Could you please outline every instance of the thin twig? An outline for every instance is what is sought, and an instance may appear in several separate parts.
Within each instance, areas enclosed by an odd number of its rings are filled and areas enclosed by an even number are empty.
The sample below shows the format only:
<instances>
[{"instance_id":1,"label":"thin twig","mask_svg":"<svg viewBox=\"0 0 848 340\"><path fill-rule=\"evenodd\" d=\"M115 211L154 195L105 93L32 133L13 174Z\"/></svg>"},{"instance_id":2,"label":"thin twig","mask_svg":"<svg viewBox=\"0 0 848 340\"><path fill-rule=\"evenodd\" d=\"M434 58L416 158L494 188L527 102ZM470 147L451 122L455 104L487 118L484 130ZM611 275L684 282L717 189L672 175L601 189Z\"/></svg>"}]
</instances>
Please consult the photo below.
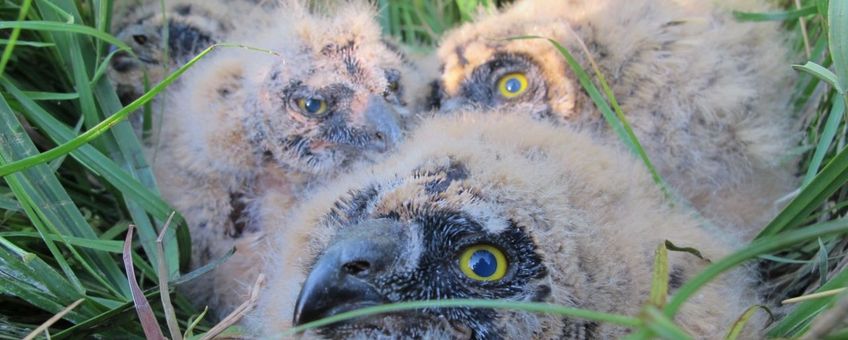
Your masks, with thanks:
<instances>
[{"instance_id":1,"label":"thin twig","mask_svg":"<svg viewBox=\"0 0 848 340\"><path fill-rule=\"evenodd\" d=\"M23 340L31 340L43 332L47 331L48 328L58 321L84 301L84 299L79 299L49 319L38 327L25 337L24 336Z\"/></svg>"},{"instance_id":2,"label":"thin twig","mask_svg":"<svg viewBox=\"0 0 848 340\"><path fill-rule=\"evenodd\" d=\"M800 27L803 39L805 50L806 56L808 60L811 58L811 48L806 27L806 21L803 16L799 17ZM801 9L802 7L800 0L795 0L796 9Z\"/></svg>"},{"instance_id":3,"label":"thin twig","mask_svg":"<svg viewBox=\"0 0 848 340\"><path fill-rule=\"evenodd\" d=\"M260 288L264 285L265 278L264 274L259 274L259 275L250 293L250 298L238 307L219 323L207 332L200 340L208 340L212 339L237 322L255 307L258 300L259 292Z\"/></svg>"},{"instance_id":4,"label":"thin twig","mask_svg":"<svg viewBox=\"0 0 848 340\"><path fill-rule=\"evenodd\" d=\"M804 340L821 339L842 323L848 313L848 299L846 294L842 294L840 298L832 308L825 312L815 319L810 327L810 330L800 339Z\"/></svg>"},{"instance_id":5,"label":"thin twig","mask_svg":"<svg viewBox=\"0 0 848 340\"><path fill-rule=\"evenodd\" d=\"M839 294L846 290L846 288L839 288L837 289L829 290L811 294L801 296L784 300L780 303L785 304L789 304L802 302L810 300L813 300L826 297L834 296Z\"/></svg>"}]
</instances>

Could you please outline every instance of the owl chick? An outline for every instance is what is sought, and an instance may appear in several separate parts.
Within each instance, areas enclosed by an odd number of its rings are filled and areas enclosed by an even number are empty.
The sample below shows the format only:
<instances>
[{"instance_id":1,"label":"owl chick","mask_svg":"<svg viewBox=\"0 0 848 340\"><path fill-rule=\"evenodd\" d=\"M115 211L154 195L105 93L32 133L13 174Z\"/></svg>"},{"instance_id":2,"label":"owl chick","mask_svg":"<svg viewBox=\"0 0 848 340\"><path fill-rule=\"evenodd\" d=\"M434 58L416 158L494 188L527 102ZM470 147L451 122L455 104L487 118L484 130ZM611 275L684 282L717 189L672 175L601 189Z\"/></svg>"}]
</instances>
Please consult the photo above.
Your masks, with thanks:
<instances>
[{"instance_id":1,"label":"owl chick","mask_svg":"<svg viewBox=\"0 0 848 340\"><path fill-rule=\"evenodd\" d=\"M366 3L347 2L312 12L303 4L292 0L269 15L275 18L274 24L257 30L234 32L231 36L247 37L242 44L271 51L266 52L237 48L218 50L186 73L181 85L166 95L160 144L150 154L163 195L187 220L192 236L192 262L195 267L220 257L235 246L238 253L192 291L199 294L196 300L217 308L221 314L242 302L241 280L250 280L250 275L234 275L233 271L244 274L259 260L252 247L262 236L262 227L252 219L256 205L253 198L269 186L285 192L289 203L296 201L303 191L345 169L354 162L376 158L394 147L401 137L413 98L406 94L416 94L413 68L399 51L381 39L374 8Z\"/></svg>"},{"instance_id":2,"label":"owl chick","mask_svg":"<svg viewBox=\"0 0 848 340\"><path fill-rule=\"evenodd\" d=\"M392 157L332 182L286 215L273 208L277 193L266 191L263 218L276 228L268 244L269 251L265 267L270 279L260 295L259 304L247 323L258 337L274 337L290 327L366 306L405 301L464 298L540 302L636 316L649 297L654 251L665 240L696 247L711 259L729 254L728 242L705 232L686 214L668 207L661 193L642 168L616 148L599 145L586 134L517 115L485 113L433 118L421 124ZM629 331L620 327L567 317L500 310L459 308L429 309L361 318L307 332L302 338L360 338L567 339L620 338ZM757 302L744 274L736 271L706 286L685 305L675 321L698 338L722 336L744 309ZM689 254L670 254L670 292L705 267L706 262ZM763 324L761 319L746 327L750 337Z\"/></svg>"},{"instance_id":3,"label":"owl chick","mask_svg":"<svg viewBox=\"0 0 848 340\"><path fill-rule=\"evenodd\" d=\"M700 211L720 225L749 237L776 212L775 200L791 191L796 183L791 167L777 164L796 141L789 123L790 115L786 95L791 73L778 23L747 23L735 21L730 10L765 11L769 8L762 0L648 0L626 1L604 0L524 0L499 13L482 17L447 34L438 52L444 68L440 81L443 108L448 111L462 106L499 107L589 131L599 139L612 143L620 143L557 49L545 39L511 40L506 38L532 35L554 39L568 49L588 72L593 73L590 60L583 51L584 46L609 83L637 137L662 176Z\"/></svg>"},{"instance_id":4,"label":"owl chick","mask_svg":"<svg viewBox=\"0 0 848 340\"><path fill-rule=\"evenodd\" d=\"M151 87L163 79L163 77L186 62L204 49L222 40L233 31L236 23L240 22L239 18L254 18L251 22L257 22L262 11L257 10L255 4L245 0L227 1L169 0L163 14L159 1L149 1L116 9L116 19L112 27L118 38L130 47L135 56L125 51L116 52L110 62L108 73L115 86L121 100L125 105L145 93L144 77L146 73ZM167 23L167 43L164 36Z\"/></svg>"}]
</instances>

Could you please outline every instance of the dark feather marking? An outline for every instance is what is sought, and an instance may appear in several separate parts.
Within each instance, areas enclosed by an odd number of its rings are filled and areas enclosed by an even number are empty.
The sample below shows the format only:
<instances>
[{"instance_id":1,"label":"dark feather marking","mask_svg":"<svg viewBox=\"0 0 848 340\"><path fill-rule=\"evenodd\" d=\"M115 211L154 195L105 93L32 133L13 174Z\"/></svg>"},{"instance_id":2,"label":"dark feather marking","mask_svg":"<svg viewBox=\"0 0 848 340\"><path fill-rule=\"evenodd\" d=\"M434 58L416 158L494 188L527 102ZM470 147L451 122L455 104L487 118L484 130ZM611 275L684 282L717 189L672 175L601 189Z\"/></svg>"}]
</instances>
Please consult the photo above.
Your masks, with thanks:
<instances>
[{"instance_id":1,"label":"dark feather marking","mask_svg":"<svg viewBox=\"0 0 848 340\"><path fill-rule=\"evenodd\" d=\"M599 325L597 322L591 321L586 321L568 318L562 319L563 325L562 332L559 338L562 339L576 340L593 339L597 338L597 332Z\"/></svg>"},{"instance_id":2,"label":"dark feather marking","mask_svg":"<svg viewBox=\"0 0 848 340\"><path fill-rule=\"evenodd\" d=\"M683 270L679 267L672 267L669 277L669 293L681 287L685 279Z\"/></svg>"},{"instance_id":3,"label":"dark feather marking","mask_svg":"<svg viewBox=\"0 0 848 340\"><path fill-rule=\"evenodd\" d=\"M459 45L455 48L455 52L457 56L460 66L464 67L468 65L469 63L468 59L465 57L464 52L464 46L460 45Z\"/></svg>"},{"instance_id":4,"label":"dark feather marking","mask_svg":"<svg viewBox=\"0 0 848 340\"><path fill-rule=\"evenodd\" d=\"M183 16L187 16L191 14L192 8L193 7L189 4L182 4L184 5L179 5L174 7L174 11L178 14Z\"/></svg>"},{"instance_id":5,"label":"dark feather marking","mask_svg":"<svg viewBox=\"0 0 848 340\"><path fill-rule=\"evenodd\" d=\"M445 177L438 178L425 184L425 191L431 195L444 192L454 181L464 180L468 178L468 170L464 164L453 159L451 159L450 164L445 168L436 169L431 175L439 176L443 173Z\"/></svg>"},{"instance_id":6,"label":"dark feather marking","mask_svg":"<svg viewBox=\"0 0 848 340\"><path fill-rule=\"evenodd\" d=\"M230 199L231 211L229 215L229 219L232 224L232 229L228 229L226 235L234 238L240 238L247 227L247 216L245 216L246 203L244 200L244 194L239 192L230 193Z\"/></svg>"}]
</instances>

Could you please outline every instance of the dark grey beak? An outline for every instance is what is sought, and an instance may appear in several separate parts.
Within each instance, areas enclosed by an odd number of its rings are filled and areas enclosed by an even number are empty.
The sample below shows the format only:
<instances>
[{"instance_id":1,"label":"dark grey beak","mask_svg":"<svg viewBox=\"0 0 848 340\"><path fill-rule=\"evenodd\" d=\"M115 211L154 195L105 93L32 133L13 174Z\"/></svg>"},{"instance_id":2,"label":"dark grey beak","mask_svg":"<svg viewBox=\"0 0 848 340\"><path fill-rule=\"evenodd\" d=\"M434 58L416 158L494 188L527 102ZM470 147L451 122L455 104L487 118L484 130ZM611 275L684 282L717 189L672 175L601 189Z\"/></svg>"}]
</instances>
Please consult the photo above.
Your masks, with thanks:
<instances>
[{"instance_id":1,"label":"dark grey beak","mask_svg":"<svg viewBox=\"0 0 848 340\"><path fill-rule=\"evenodd\" d=\"M403 235L403 228L397 221L385 219L367 221L355 226L349 227L340 235L317 261L300 291L296 304L293 323L299 325L352 310L388 302L375 284L377 278L386 273L400 252Z\"/></svg>"},{"instance_id":2,"label":"dark grey beak","mask_svg":"<svg viewBox=\"0 0 848 340\"><path fill-rule=\"evenodd\" d=\"M368 98L367 105L365 111L365 118L368 126L373 134L369 147L380 152L385 152L392 149L401 141L402 133L400 118L399 114L381 97L373 95Z\"/></svg>"}]
</instances>

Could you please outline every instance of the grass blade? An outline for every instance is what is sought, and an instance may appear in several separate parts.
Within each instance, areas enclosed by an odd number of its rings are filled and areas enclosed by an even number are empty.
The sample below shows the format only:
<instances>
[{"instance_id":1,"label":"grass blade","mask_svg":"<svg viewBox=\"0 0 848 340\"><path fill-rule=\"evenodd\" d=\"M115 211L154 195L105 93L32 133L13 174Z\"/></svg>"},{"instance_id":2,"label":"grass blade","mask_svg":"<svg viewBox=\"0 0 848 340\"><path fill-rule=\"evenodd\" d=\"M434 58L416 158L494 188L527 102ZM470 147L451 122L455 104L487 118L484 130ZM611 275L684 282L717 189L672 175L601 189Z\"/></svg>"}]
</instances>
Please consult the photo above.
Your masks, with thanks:
<instances>
[{"instance_id":1,"label":"grass blade","mask_svg":"<svg viewBox=\"0 0 848 340\"><path fill-rule=\"evenodd\" d=\"M817 14L817 8L814 4L810 6L807 6L800 9L780 12L762 13L754 13L733 11L733 16L740 21L779 21L796 20L803 17Z\"/></svg>"},{"instance_id":2,"label":"grass blade","mask_svg":"<svg viewBox=\"0 0 848 340\"><path fill-rule=\"evenodd\" d=\"M829 26L829 32L828 41L835 72L839 82L839 87L844 91L841 93L845 94L844 90L848 90L848 1L833 0L829 2L828 18Z\"/></svg>"},{"instance_id":3,"label":"grass blade","mask_svg":"<svg viewBox=\"0 0 848 340\"><path fill-rule=\"evenodd\" d=\"M772 315L769 309L764 306L760 305L754 305L756 306L749 307L734 323L728 333L725 337L726 340L734 340L738 339L745 327L758 310L762 310L768 313L771 319Z\"/></svg>"},{"instance_id":4,"label":"grass blade","mask_svg":"<svg viewBox=\"0 0 848 340\"><path fill-rule=\"evenodd\" d=\"M682 286L678 290L663 310L667 316L673 317L689 297L706 284L728 270L760 255L767 254L780 249L816 239L816 238L848 233L848 219L840 219L787 232L777 236L759 239L742 249L710 265L699 274L691 279Z\"/></svg>"},{"instance_id":5,"label":"grass blade","mask_svg":"<svg viewBox=\"0 0 848 340\"><path fill-rule=\"evenodd\" d=\"M131 246L134 227L130 224L124 245L123 258L128 282L132 292L132 296L135 308L138 315L146 337L149 340L165 340L152 309L143 293L139 287L135 275L132 256Z\"/></svg>"},{"instance_id":6,"label":"grass blade","mask_svg":"<svg viewBox=\"0 0 848 340\"><path fill-rule=\"evenodd\" d=\"M75 308L85 300L83 299L79 299L49 319L29 334L22 340L31 340L36 338L40 334L46 331L51 326L61 319L68 313Z\"/></svg>"},{"instance_id":7,"label":"grass blade","mask_svg":"<svg viewBox=\"0 0 848 340\"><path fill-rule=\"evenodd\" d=\"M660 244L655 251L654 264L654 270L649 298L649 304L656 307L661 308L664 306L668 295L669 271L668 256L668 250L664 244Z\"/></svg>"}]
</instances>

